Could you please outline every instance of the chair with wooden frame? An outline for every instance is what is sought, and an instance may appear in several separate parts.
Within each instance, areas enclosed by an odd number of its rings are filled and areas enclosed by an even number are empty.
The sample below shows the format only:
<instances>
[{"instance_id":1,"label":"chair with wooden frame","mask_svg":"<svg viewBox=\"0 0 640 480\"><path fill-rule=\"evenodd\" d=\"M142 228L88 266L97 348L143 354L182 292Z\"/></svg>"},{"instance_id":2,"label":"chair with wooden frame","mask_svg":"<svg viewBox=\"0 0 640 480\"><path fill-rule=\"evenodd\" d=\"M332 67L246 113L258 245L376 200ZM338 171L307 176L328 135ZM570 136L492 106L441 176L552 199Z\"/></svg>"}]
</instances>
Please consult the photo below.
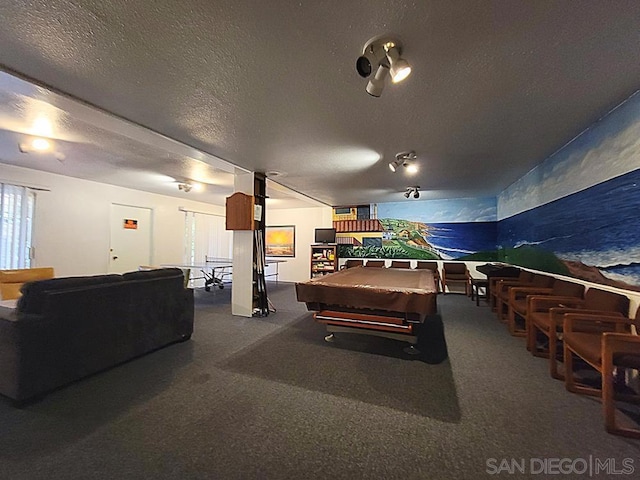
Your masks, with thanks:
<instances>
[{"instance_id":1,"label":"chair with wooden frame","mask_svg":"<svg viewBox=\"0 0 640 480\"><path fill-rule=\"evenodd\" d=\"M527 339L528 348L533 355L549 359L549 368L550 374L554 379L564 380L564 376L559 372L557 355L563 351L558 351L558 342L562 340L562 332L564 315L572 313L585 314L602 314L609 315L619 313L626 317L629 307L629 300L627 296L609 291L593 288L589 288L586 293L584 299L578 299L570 297L553 297L558 306L549 309L546 314L535 314L534 310L529 316L529 329ZM540 351L537 347L536 342L538 333L548 338L548 349Z\"/></svg>"},{"instance_id":2,"label":"chair with wooden frame","mask_svg":"<svg viewBox=\"0 0 640 480\"><path fill-rule=\"evenodd\" d=\"M507 322L510 334L514 336L526 336L528 328L526 319L529 302L528 297L533 295L554 297L554 296L583 298L585 288L582 284L559 279L555 279L551 287L513 287L509 289L508 311ZM523 328L518 327L517 317L521 318L524 324Z\"/></svg>"},{"instance_id":3,"label":"chair with wooden frame","mask_svg":"<svg viewBox=\"0 0 640 480\"><path fill-rule=\"evenodd\" d=\"M385 267L385 260L368 260L365 265L365 267L368 267L381 268Z\"/></svg>"},{"instance_id":4,"label":"chair with wooden frame","mask_svg":"<svg viewBox=\"0 0 640 480\"><path fill-rule=\"evenodd\" d=\"M434 280L438 293L443 292L443 287L441 283L441 276L440 278L438 263L435 261L418 261L415 269L427 269L433 271Z\"/></svg>"},{"instance_id":5,"label":"chair with wooden frame","mask_svg":"<svg viewBox=\"0 0 640 480\"><path fill-rule=\"evenodd\" d=\"M410 261L406 261L392 260L390 267L391 268L411 269Z\"/></svg>"},{"instance_id":6,"label":"chair with wooden frame","mask_svg":"<svg viewBox=\"0 0 640 480\"><path fill-rule=\"evenodd\" d=\"M640 370L640 337L632 333L633 327L637 328L640 311L639 307L634 320L618 315L611 316L601 315L568 314L564 315L563 334L565 369L565 385L568 391L575 393L601 397L606 430L610 433L640 439L640 428L630 428L618 425L616 418L616 400L640 404L640 395L627 388L624 394L616 392L616 386L621 384L626 387L619 379L624 379L624 370L629 369ZM601 374L601 388L596 388L577 382L574 375L574 354Z\"/></svg>"},{"instance_id":7,"label":"chair with wooden frame","mask_svg":"<svg viewBox=\"0 0 640 480\"><path fill-rule=\"evenodd\" d=\"M504 281L500 282L496 285L495 300L496 314L501 322L507 323L508 317L508 309L510 290L513 288L530 288L549 289L556 279L552 276L533 273L529 281L525 282L520 282L516 284L512 282Z\"/></svg>"},{"instance_id":8,"label":"chair with wooden frame","mask_svg":"<svg viewBox=\"0 0 640 480\"><path fill-rule=\"evenodd\" d=\"M446 293L446 288L451 285L457 285L461 284L464 285L464 291L465 295L470 296L470 274L465 262L443 262L442 281L442 287L443 293Z\"/></svg>"},{"instance_id":9,"label":"chair with wooden frame","mask_svg":"<svg viewBox=\"0 0 640 480\"><path fill-rule=\"evenodd\" d=\"M492 311L497 311L497 294L502 287L507 285L512 286L524 285L529 283L533 277L533 273L525 270L521 270L517 277L489 277L489 303Z\"/></svg>"},{"instance_id":10,"label":"chair with wooden frame","mask_svg":"<svg viewBox=\"0 0 640 480\"><path fill-rule=\"evenodd\" d=\"M363 265L364 261L360 259L347 259L345 263L342 265L341 269L345 269Z\"/></svg>"}]
</instances>

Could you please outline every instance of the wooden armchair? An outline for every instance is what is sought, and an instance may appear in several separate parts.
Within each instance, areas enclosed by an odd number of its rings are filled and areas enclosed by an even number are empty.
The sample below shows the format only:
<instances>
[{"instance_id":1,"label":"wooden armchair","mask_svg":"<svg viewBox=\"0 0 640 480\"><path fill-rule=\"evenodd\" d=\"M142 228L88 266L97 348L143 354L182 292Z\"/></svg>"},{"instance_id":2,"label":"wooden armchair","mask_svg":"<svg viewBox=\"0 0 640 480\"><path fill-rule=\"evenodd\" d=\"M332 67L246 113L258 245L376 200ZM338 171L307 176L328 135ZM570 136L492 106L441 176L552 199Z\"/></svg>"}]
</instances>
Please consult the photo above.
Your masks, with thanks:
<instances>
[{"instance_id":1,"label":"wooden armchair","mask_svg":"<svg viewBox=\"0 0 640 480\"><path fill-rule=\"evenodd\" d=\"M470 275L465 262L444 262L442 276L442 290L444 294L446 289L449 285L457 285L461 284L464 285L464 289L465 295L470 296Z\"/></svg>"},{"instance_id":2,"label":"wooden armchair","mask_svg":"<svg viewBox=\"0 0 640 480\"><path fill-rule=\"evenodd\" d=\"M507 281L502 281L496 284L495 301L496 313L500 321L506 322L508 318L508 307L510 296L510 290L513 288L527 288L546 289L542 292L548 292L555 280L554 277L546 275L532 274L530 280L516 283Z\"/></svg>"},{"instance_id":3,"label":"wooden armchair","mask_svg":"<svg viewBox=\"0 0 640 480\"><path fill-rule=\"evenodd\" d=\"M529 283L533 277L533 273L525 270L521 270L517 277L499 277L497 276L489 277L489 301L492 311L497 311L497 296L498 292L502 287L507 285L512 286L518 286L519 283L523 285Z\"/></svg>"},{"instance_id":4,"label":"wooden armchair","mask_svg":"<svg viewBox=\"0 0 640 480\"><path fill-rule=\"evenodd\" d=\"M363 265L364 261L360 259L347 259L345 263L341 266L341 269L345 269Z\"/></svg>"},{"instance_id":5,"label":"wooden armchair","mask_svg":"<svg viewBox=\"0 0 640 480\"><path fill-rule=\"evenodd\" d=\"M563 327L564 337L565 383L567 390L576 393L602 397L603 410L606 430L610 433L640 439L640 429L619 426L616 420L616 399L634 403L640 403L640 395L629 393L619 394L614 390L619 378L623 378L622 372L627 368L640 370L640 337L631 333L631 326L638 327L639 309L634 320L618 315L611 316L599 315L565 314ZM601 374L601 389L595 388L577 382L574 376L574 354Z\"/></svg>"},{"instance_id":6,"label":"wooden armchair","mask_svg":"<svg viewBox=\"0 0 640 480\"><path fill-rule=\"evenodd\" d=\"M528 348L534 356L548 357L550 374L553 378L564 380L564 376L558 372L557 355L563 351L558 352L558 342L562 341L562 329L565 314L575 313L582 314L612 315L617 313L626 316L629 308L629 300L627 296L590 287L586 292L584 300L570 297L554 297L549 303L555 301L557 306L549 308L545 314L533 309L529 315ZM539 334L548 337L548 350L539 350L536 344L536 338Z\"/></svg>"},{"instance_id":7,"label":"wooden armchair","mask_svg":"<svg viewBox=\"0 0 640 480\"><path fill-rule=\"evenodd\" d=\"M581 284L558 279L555 279L551 287L538 287L534 286L526 287L511 287L509 290L507 325L512 336L526 336L528 328L527 323L528 297L534 295L570 297L583 298L585 287ZM524 325L521 329L518 324L517 318L521 318Z\"/></svg>"},{"instance_id":8,"label":"wooden armchair","mask_svg":"<svg viewBox=\"0 0 640 480\"><path fill-rule=\"evenodd\" d=\"M433 271L434 280L437 289L439 293L443 291L443 287L441 283L441 276L440 278L438 263L434 261L418 261L417 264L416 269L427 269Z\"/></svg>"},{"instance_id":9,"label":"wooden armchair","mask_svg":"<svg viewBox=\"0 0 640 480\"><path fill-rule=\"evenodd\" d=\"M411 268L410 263L410 261L404 261L392 260L390 268L396 268L409 269Z\"/></svg>"},{"instance_id":10,"label":"wooden armchair","mask_svg":"<svg viewBox=\"0 0 640 480\"><path fill-rule=\"evenodd\" d=\"M366 267L382 268L385 267L385 260L368 260L365 266Z\"/></svg>"}]
</instances>

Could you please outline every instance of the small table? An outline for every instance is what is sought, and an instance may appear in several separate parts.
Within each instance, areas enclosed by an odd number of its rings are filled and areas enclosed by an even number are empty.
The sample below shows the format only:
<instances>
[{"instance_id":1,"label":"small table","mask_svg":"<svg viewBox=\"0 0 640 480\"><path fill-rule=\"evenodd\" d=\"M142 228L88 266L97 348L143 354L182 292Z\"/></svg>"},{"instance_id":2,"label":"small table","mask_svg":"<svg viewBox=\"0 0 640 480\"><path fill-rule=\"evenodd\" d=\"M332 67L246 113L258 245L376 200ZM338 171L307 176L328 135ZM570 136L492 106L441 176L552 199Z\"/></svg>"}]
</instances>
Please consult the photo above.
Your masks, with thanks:
<instances>
[{"instance_id":1,"label":"small table","mask_svg":"<svg viewBox=\"0 0 640 480\"><path fill-rule=\"evenodd\" d=\"M471 278L471 298L473 301L475 296L476 305L479 306L480 293L479 289L484 287L484 293L483 298L488 301L488 289L489 283L488 279Z\"/></svg>"}]
</instances>

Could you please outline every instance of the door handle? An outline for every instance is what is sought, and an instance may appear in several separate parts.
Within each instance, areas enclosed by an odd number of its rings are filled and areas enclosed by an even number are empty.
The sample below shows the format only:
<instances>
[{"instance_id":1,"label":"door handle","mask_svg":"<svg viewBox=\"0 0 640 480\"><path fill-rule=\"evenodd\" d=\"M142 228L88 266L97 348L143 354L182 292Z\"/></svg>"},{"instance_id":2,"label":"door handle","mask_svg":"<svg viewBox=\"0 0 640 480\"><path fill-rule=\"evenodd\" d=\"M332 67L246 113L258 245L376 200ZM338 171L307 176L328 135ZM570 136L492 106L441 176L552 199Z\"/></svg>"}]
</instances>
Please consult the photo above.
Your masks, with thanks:
<instances>
[{"instance_id":1,"label":"door handle","mask_svg":"<svg viewBox=\"0 0 640 480\"><path fill-rule=\"evenodd\" d=\"M118 256L113 256L112 258L113 260L117 260L118 258Z\"/></svg>"}]
</instances>

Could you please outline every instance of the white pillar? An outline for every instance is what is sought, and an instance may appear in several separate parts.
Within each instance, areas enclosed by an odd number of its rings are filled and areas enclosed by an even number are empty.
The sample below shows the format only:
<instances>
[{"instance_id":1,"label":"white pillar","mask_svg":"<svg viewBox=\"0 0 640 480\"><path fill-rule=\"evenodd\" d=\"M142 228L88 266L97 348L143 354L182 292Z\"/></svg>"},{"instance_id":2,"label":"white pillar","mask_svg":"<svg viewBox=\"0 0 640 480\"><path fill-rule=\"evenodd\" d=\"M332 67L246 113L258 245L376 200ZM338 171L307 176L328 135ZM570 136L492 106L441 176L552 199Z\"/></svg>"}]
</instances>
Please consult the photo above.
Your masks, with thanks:
<instances>
[{"instance_id":1,"label":"white pillar","mask_svg":"<svg viewBox=\"0 0 640 480\"><path fill-rule=\"evenodd\" d=\"M254 230L233 230L233 264L232 303L232 315L247 317L251 317L253 312L253 242ZM253 196L254 192L254 177L253 173L240 172L235 174L234 188L236 192L241 192Z\"/></svg>"}]
</instances>

